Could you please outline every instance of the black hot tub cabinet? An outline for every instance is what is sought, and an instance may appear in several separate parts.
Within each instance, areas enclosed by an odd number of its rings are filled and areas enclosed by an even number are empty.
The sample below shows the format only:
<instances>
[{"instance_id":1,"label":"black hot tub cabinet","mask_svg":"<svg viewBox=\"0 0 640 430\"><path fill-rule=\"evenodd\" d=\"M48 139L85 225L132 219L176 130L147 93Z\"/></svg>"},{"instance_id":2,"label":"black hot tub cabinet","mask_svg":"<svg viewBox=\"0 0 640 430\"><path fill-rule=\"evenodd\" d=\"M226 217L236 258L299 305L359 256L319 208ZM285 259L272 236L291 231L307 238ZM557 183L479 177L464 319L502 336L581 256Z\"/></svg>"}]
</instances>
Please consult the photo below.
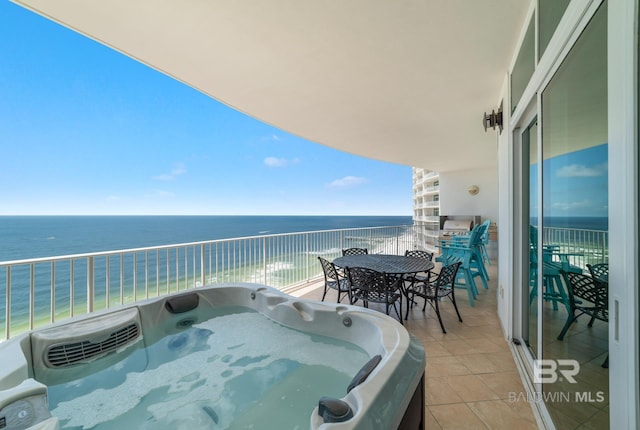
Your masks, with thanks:
<instances>
[{"instance_id":1,"label":"black hot tub cabinet","mask_svg":"<svg viewBox=\"0 0 640 430\"><path fill-rule=\"evenodd\" d=\"M47 393L53 382L57 384L85 376L98 369L115 365L135 351L160 342L209 318L212 311L227 306L247 308L282 326L313 335L324 336L357 346L370 358L345 388L342 396L320 397L315 409L308 411L310 429L326 430L353 429L371 430L408 429L424 429L424 382L425 354L421 343L395 320L379 312L359 307L306 300L292 297L264 285L243 283L207 286L114 309L71 319L20 335L0 344L0 429L56 429L60 427L60 417L51 414L47 402ZM213 406L199 407L210 418L209 429L225 428L224 417L218 417ZM80 344L83 354L70 354ZM255 428L266 428L257 423Z\"/></svg>"}]
</instances>

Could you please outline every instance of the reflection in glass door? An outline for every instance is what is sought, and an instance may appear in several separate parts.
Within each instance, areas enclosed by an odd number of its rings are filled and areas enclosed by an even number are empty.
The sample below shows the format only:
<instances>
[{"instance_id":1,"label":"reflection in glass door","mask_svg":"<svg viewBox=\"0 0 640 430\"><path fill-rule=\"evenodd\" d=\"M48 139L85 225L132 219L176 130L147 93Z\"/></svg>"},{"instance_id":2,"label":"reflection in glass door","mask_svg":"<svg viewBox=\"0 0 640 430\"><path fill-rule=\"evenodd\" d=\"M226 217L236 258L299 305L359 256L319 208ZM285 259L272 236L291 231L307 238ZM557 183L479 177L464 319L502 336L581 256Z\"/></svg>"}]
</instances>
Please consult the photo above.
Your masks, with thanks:
<instances>
[{"instance_id":1,"label":"reflection in glass door","mask_svg":"<svg viewBox=\"0 0 640 430\"><path fill-rule=\"evenodd\" d=\"M597 428L604 429L609 427L608 317L606 311L608 287L604 276L590 274L590 267L608 264L608 175L607 78L607 5L604 1L541 94L541 157L537 166L541 176L541 189L537 199L542 202L542 219L538 221L540 279L537 280L539 308L538 318L542 321L539 356L559 370L543 381L542 392L545 403L557 429ZM604 309L595 319L575 308L599 306ZM570 377L562 374L562 370L568 371Z\"/></svg>"}]
</instances>

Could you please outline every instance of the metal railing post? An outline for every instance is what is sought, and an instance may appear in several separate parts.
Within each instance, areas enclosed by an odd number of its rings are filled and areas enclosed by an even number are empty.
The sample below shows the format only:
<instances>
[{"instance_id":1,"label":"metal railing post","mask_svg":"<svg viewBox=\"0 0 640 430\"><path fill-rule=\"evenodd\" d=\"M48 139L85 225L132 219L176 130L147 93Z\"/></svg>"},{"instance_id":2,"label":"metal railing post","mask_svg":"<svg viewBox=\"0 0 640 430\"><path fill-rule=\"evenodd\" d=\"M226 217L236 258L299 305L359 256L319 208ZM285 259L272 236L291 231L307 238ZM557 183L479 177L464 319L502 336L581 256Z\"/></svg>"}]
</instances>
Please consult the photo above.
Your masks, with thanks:
<instances>
[{"instance_id":1,"label":"metal railing post","mask_svg":"<svg viewBox=\"0 0 640 430\"><path fill-rule=\"evenodd\" d=\"M6 269L6 295L5 293L6 298L5 319L5 339L9 339L10 335L11 317L11 266L7 266Z\"/></svg>"},{"instance_id":2,"label":"metal railing post","mask_svg":"<svg viewBox=\"0 0 640 430\"><path fill-rule=\"evenodd\" d=\"M30 266L30 271L29 294L29 328L30 330L34 328L35 298L35 265L33 262Z\"/></svg>"},{"instance_id":3,"label":"metal railing post","mask_svg":"<svg viewBox=\"0 0 640 430\"><path fill-rule=\"evenodd\" d=\"M95 269L94 264L94 258L95 257L91 256L87 258L87 313L90 313L94 311L95 287L94 282L95 284L94 269Z\"/></svg>"},{"instance_id":4,"label":"metal railing post","mask_svg":"<svg viewBox=\"0 0 640 430\"><path fill-rule=\"evenodd\" d=\"M51 261L51 277L50 281L51 283L50 306L50 322L53 323L55 319L55 262Z\"/></svg>"},{"instance_id":5,"label":"metal railing post","mask_svg":"<svg viewBox=\"0 0 640 430\"><path fill-rule=\"evenodd\" d=\"M200 254L201 252L200 261L200 281L202 287L206 284L205 279L205 244L202 244L200 248Z\"/></svg>"},{"instance_id":6,"label":"metal railing post","mask_svg":"<svg viewBox=\"0 0 640 430\"><path fill-rule=\"evenodd\" d=\"M266 246L267 239L265 236L262 240L263 244L263 267L264 281L262 282L266 283L267 279L267 244Z\"/></svg>"},{"instance_id":7,"label":"metal railing post","mask_svg":"<svg viewBox=\"0 0 640 430\"><path fill-rule=\"evenodd\" d=\"M70 311L70 317L74 317L74 281L75 275L74 266L74 262L73 258L69 260L70 268L70 291L69 296L70 294L70 299L69 304L70 308L69 313Z\"/></svg>"}]
</instances>

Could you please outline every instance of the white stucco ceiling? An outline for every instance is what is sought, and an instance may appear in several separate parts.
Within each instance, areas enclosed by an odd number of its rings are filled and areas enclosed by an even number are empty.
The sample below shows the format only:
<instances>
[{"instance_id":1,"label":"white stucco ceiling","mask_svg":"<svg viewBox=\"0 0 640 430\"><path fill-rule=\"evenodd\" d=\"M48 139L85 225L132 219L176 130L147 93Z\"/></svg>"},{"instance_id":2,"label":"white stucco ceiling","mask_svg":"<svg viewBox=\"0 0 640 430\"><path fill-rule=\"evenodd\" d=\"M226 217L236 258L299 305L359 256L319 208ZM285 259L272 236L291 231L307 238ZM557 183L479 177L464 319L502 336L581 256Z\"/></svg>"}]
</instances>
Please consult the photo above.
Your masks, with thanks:
<instances>
[{"instance_id":1,"label":"white stucco ceiling","mask_svg":"<svg viewBox=\"0 0 640 430\"><path fill-rule=\"evenodd\" d=\"M531 0L299 0L228 1L216 0L21 0L17 3L86 35L179 80L248 115L318 143L363 156L441 171L490 166L496 163L496 132L483 132L482 113L497 108L499 95Z\"/></svg>"}]
</instances>

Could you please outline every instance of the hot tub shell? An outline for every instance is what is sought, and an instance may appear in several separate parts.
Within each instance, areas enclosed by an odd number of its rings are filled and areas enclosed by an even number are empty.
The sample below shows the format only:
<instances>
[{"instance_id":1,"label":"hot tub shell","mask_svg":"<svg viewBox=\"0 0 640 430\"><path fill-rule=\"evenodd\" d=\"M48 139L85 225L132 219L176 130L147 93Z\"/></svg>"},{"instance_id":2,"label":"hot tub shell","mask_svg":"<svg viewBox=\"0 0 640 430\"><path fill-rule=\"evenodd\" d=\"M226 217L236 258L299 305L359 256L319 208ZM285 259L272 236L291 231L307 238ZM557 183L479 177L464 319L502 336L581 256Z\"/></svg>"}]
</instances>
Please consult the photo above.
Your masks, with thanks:
<instances>
[{"instance_id":1,"label":"hot tub shell","mask_svg":"<svg viewBox=\"0 0 640 430\"><path fill-rule=\"evenodd\" d=\"M207 286L122 307L74 318L20 335L0 344L0 429L7 428L41 430L59 428L58 418L50 416L46 401L47 387L39 381L48 381L60 374L64 378L80 376L90 368L86 363L109 365L120 359L114 351L122 352L130 345L142 343L151 344L163 336L175 333L181 326L199 322L203 309L231 305L249 308L284 326L349 342L363 349L371 358L380 354L381 360L362 382L341 398L353 412L353 417L343 422L325 422L316 409L310 413L309 428L321 430L346 429L424 429L424 380L425 356L423 346L395 320L379 312L359 307L306 300L292 297L264 285L243 283ZM96 346L84 355L54 354L61 348L71 348L83 341ZM62 355L76 357L72 363L55 361Z\"/></svg>"}]
</instances>

